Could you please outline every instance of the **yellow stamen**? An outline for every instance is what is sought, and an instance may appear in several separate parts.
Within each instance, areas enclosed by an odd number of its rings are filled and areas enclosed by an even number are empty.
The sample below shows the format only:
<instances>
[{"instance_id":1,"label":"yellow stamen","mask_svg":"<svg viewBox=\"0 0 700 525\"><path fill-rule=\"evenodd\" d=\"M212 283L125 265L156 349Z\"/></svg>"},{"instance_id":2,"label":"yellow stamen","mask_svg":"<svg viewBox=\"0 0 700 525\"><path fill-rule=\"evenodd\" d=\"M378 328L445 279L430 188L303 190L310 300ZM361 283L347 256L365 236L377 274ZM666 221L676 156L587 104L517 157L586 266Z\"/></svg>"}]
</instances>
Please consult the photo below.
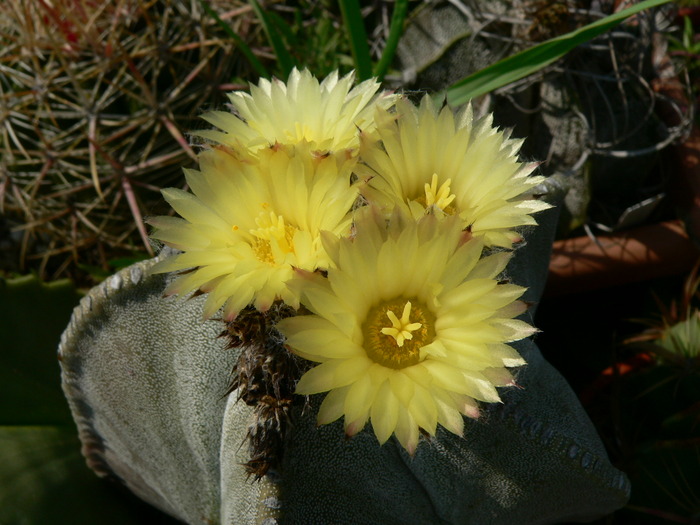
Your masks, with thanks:
<instances>
[{"instance_id":1,"label":"yellow stamen","mask_svg":"<svg viewBox=\"0 0 700 525\"><path fill-rule=\"evenodd\" d=\"M431 311L417 298L410 298L398 297L391 300L381 302L370 309L362 326L363 338L363 346L369 358L376 363L389 368L400 369L417 364L421 361L421 348L431 343L435 336L434 324L435 318ZM403 312L400 319L393 313L403 308ZM392 326L387 326L387 316Z\"/></svg>"},{"instance_id":2,"label":"yellow stamen","mask_svg":"<svg viewBox=\"0 0 700 525\"><path fill-rule=\"evenodd\" d=\"M271 244L275 243L282 253L286 254L294 251L293 238L297 229L291 225L285 224L283 216L278 216L273 212L266 213L262 211L256 219L257 229L251 229L250 232L255 238L253 239L252 246L256 255L260 261L272 264L276 263Z\"/></svg>"},{"instance_id":3,"label":"yellow stamen","mask_svg":"<svg viewBox=\"0 0 700 525\"><path fill-rule=\"evenodd\" d=\"M411 302L407 301L404 307L401 319L398 319L394 312L390 310L387 311L387 315L392 323L392 327L386 327L381 329L381 333L393 337L399 347L403 346L405 340L409 340L413 338L412 332L422 327L422 323L410 323Z\"/></svg>"},{"instance_id":4,"label":"yellow stamen","mask_svg":"<svg viewBox=\"0 0 700 525\"><path fill-rule=\"evenodd\" d=\"M438 189L438 177L435 172L432 177L431 184L426 183L424 187L425 193L425 201L426 207L434 206L444 211L452 202L457 196L451 193L451 179L447 179Z\"/></svg>"}]
</instances>

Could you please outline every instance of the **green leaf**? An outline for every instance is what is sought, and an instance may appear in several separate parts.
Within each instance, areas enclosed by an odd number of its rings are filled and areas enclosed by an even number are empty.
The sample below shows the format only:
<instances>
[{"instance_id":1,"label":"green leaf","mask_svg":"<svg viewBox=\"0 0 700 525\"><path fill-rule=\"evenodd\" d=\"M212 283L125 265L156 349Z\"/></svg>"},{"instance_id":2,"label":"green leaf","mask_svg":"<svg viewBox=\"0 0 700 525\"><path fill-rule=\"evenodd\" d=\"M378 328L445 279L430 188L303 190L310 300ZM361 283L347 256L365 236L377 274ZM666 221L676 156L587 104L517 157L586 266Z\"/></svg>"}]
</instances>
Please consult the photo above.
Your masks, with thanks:
<instances>
[{"instance_id":1,"label":"green leaf","mask_svg":"<svg viewBox=\"0 0 700 525\"><path fill-rule=\"evenodd\" d=\"M299 45L296 37L292 28L282 17L272 11L266 13L269 21L273 27L273 30L281 33L288 48L293 49Z\"/></svg>"},{"instance_id":2,"label":"green leaf","mask_svg":"<svg viewBox=\"0 0 700 525\"><path fill-rule=\"evenodd\" d=\"M0 278L0 396L5 401L0 404L0 523L18 525L72 525L175 524L172 520L111 483L100 479L88 468L82 455L76 429L62 391L57 356L57 347L62 333L80 296L70 281L64 280L46 284L34 276L24 276L8 280Z\"/></svg>"},{"instance_id":3,"label":"green leaf","mask_svg":"<svg viewBox=\"0 0 700 525\"><path fill-rule=\"evenodd\" d=\"M403 32L405 19L408 9L408 0L396 0L391 22L389 35L386 44L379 62L374 69L374 75L381 81L382 81L394 57L399 40Z\"/></svg>"},{"instance_id":4,"label":"green leaf","mask_svg":"<svg viewBox=\"0 0 700 525\"><path fill-rule=\"evenodd\" d=\"M690 50L693 45L694 37L694 30L692 22L689 16L685 16L684 19L683 44L686 50Z\"/></svg>"},{"instance_id":5,"label":"green leaf","mask_svg":"<svg viewBox=\"0 0 700 525\"><path fill-rule=\"evenodd\" d=\"M18 525L125 525L176 525L176 521L159 512L108 481L100 479L88 469L80 452L80 444L74 427L50 426L23 426L19 427L0 427L0 523Z\"/></svg>"},{"instance_id":6,"label":"green leaf","mask_svg":"<svg viewBox=\"0 0 700 525\"><path fill-rule=\"evenodd\" d=\"M447 91L447 100L450 105L457 106L465 103L471 99L489 92L525 77L547 66L560 58L577 46L588 41L613 28L627 18L646 9L657 7L671 0L645 0L626 9L568 33L539 44L501 60L492 65L480 70L449 87Z\"/></svg>"},{"instance_id":7,"label":"green leaf","mask_svg":"<svg viewBox=\"0 0 700 525\"><path fill-rule=\"evenodd\" d=\"M250 4L253 8L262 25L269 42L274 51L283 74L286 79L297 64L289 52L284 42L267 13L262 8L256 0L250 0Z\"/></svg>"},{"instance_id":8,"label":"green leaf","mask_svg":"<svg viewBox=\"0 0 700 525\"><path fill-rule=\"evenodd\" d=\"M0 398L13 402L0 404L0 425L73 424L60 384L60 371L57 358L57 348L61 333L68 323L73 308L77 303L80 297L68 279L44 285L36 276L24 276L7 281L0 279L0 364Z\"/></svg>"},{"instance_id":9,"label":"green leaf","mask_svg":"<svg viewBox=\"0 0 700 525\"><path fill-rule=\"evenodd\" d=\"M357 74L359 80L366 80L372 77L372 64L364 22L358 0L339 0L343 18L350 44Z\"/></svg>"},{"instance_id":10,"label":"green leaf","mask_svg":"<svg viewBox=\"0 0 700 525\"><path fill-rule=\"evenodd\" d=\"M259 61L250 48L226 22L222 20L219 16L209 5L205 0L200 0L200 4L208 15L211 16L226 33L231 38L235 41L239 49L248 60L251 65L258 75L265 78L269 78L270 74L261 62Z\"/></svg>"}]
</instances>

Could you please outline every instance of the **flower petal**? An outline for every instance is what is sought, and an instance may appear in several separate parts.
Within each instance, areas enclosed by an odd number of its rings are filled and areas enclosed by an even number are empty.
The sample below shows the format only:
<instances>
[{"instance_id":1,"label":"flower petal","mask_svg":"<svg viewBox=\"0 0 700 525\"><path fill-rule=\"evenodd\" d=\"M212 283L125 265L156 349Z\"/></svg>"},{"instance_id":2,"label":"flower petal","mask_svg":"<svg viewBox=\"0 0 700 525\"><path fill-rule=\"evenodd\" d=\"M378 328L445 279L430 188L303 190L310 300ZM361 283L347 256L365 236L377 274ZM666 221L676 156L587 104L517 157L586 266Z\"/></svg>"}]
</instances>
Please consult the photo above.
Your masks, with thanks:
<instances>
[{"instance_id":1,"label":"flower petal","mask_svg":"<svg viewBox=\"0 0 700 525\"><path fill-rule=\"evenodd\" d=\"M329 391L322 402L317 415L317 422L319 425L328 424L340 418L344 413L344 409L345 399L350 388L349 385L345 387L337 388Z\"/></svg>"},{"instance_id":2,"label":"flower petal","mask_svg":"<svg viewBox=\"0 0 700 525\"><path fill-rule=\"evenodd\" d=\"M365 374L352 384L345 399L344 411L346 420L353 421L366 418L375 397L378 385L374 385L369 375Z\"/></svg>"},{"instance_id":3,"label":"flower petal","mask_svg":"<svg viewBox=\"0 0 700 525\"><path fill-rule=\"evenodd\" d=\"M386 442L396 428L400 409L400 404L393 392L388 381L384 381L381 385L376 395L370 411L371 420L374 432L380 444Z\"/></svg>"},{"instance_id":4,"label":"flower petal","mask_svg":"<svg viewBox=\"0 0 700 525\"><path fill-rule=\"evenodd\" d=\"M409 406L409 410L415 421L418 426L432 435L435 435L438 418L438 410L432 393L419 385L415 385L414 395Z\"/></svg>"},{"instance_id":5,"label":"flower petal","mask_svg":"<svg viewBox=\"0 0 700 525\"><path fill-rule=\"evenodd\" d=\"M297 384L295 392L304 395L309 395L324 392L336 388L348 385L359 379L368 369L372 364L370 360L364 356L360 356L347 359L335 359L327 361L313 368L305 373Z\"/></svg>"},{"instance_id":6,"label":"flower petal","mask_svg":"<svg viewBox=\"0 0 700 525\"><path fill-rule=\"evenodd\" d=\"M399 410L395 433L395 434L400 443L412 457L415 453L417 448L419 437L418 425L415 422L413 417L409 411L405 410Z\"/></svg>"}]
</instances>

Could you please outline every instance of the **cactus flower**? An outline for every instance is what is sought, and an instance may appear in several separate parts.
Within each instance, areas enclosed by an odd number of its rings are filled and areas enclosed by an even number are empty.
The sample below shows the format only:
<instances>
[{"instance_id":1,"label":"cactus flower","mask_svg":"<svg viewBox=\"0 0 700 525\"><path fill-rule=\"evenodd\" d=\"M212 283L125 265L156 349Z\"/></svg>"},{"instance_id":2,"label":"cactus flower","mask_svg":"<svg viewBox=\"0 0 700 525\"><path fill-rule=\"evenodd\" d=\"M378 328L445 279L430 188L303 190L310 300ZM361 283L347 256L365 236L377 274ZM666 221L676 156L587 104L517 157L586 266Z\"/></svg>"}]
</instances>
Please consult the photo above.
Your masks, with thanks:
<instances>
[{"instance_id":1,"label":"cactus flower","mask_svg":"<svg viewBox=\"0 0 700 525\"><path fill-rule=\"evenodd\" d=\"M350 150L354 154L359 147L359 130L370 133L374 127L374 112L376 107L387 107L393 104L395 97L385 92L376 95L380 84L375 80L366 80L353 87L354 72L339 78L337 70L320 82L306 69L300 71L294 68L286 84L277 78L270 81L262 78L257 86L251 85L251 94L240 91L232 92L229 97L236 113L216 111L205 114L203 118L221 130L200 132L200 136L222 144L254 152L276 144L285 145L308 144L312 151L331 152Z\"/></svg>"},{"instance_id":2,"label":"cactus flower","mask_svg":"<svg viewBox=\"0 0 700 525\"><path fill-rule=\"evenodd\" d=\"M456 217L440 222L431 214L416 222L397 213L392 216L389 227L377 211L367 207L356 223L356 235L352 238L323 237L327 252L335 262L326 279L312 273L300 277L302 303L314 314L284 319L277 324L294 353L320 364L303 375L297 386L297 394L328 392L318 412L318 423L327 424L343 416L347 435L358 433L369 419L380 444L394 434L411 455L418 445L419 429L434 436L438 424L461 436L464 423L462 416L478 417L478 401L494 403L501 400L495 387L514 385L514 379L505 367L524 365L524 361L508 343L527 337L535 331L529 324L513 318L526 310L525 303L517 300L525 288L497 281L511 255L507 251L481 258L483 243L480 239L467 240Z\"/></svg>"},{"instance_id":3,"label":"cactus flower","mask_svg":"<svg viewBox=\"0 0 700 525\"><path fill-rule=\"evenodd\" d=\"M279 299L296 308L299 304L298 294L286 286L296 268L312 271L325 268L328 263L320 238L320 231L325 230L339 235L349 233L351 217L348 213L357 196L357 190L350 184L350 169L347 163L339 165L334 158L315 158L302 154L289 157L287 152L271 152L266 165L241 162L225 148L215 148L200 154L200 171L186 170L187 181L194 194L171 188L163 191L164 197L183 218L157 217L148 220L157 229L151 236L182 252L161 262L153 268L154 273L194 269L179 277L166 289L166 294L185 295L197 290L209 293L204 309L205 319L210 317L224 305L224 319L231 320L250 302L261 311L267 310L274 301Z\"/></svg>"},{"instance_id":4,"label":"cactus flower","mask_svg":"<svg viewBox=\"0 0 700 525\"><path fill-rule=\"evenodd\" d=\"M521 238L516 229L521 226L537 224L531 215L550 207L546 202L531 198L531 190L545 179L540 176L529 176L538 164L519 162L517 157L522 141L512 139L492 126L492 116L474 120L470 104L455 115L448 106L439 110L429 96L424 96L418 108L405 98L397 100L395 114L381 109L377 111L378 135L383 147L379 147L369 138L364 140L360 154L365 164L357 167L357 172L367 181L363 193L369 201L379 203L389 210L400 204L417 218L428 210L444 215L457 215L472 234L483 236L485 245L509 248Z\"/></svg>"}]
</instances>

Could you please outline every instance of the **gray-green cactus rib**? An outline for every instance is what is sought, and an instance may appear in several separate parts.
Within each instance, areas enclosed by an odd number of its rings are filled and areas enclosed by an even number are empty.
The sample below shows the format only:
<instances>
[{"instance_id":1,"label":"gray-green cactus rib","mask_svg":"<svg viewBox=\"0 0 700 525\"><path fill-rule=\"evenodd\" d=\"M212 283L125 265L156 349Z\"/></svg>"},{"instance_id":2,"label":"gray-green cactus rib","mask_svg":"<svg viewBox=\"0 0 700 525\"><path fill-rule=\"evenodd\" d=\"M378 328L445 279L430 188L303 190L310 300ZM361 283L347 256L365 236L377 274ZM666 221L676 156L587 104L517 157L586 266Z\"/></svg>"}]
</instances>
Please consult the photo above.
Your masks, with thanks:
<instances>
[{"instance_id":1,"label":"gray-green cactus rib","mask_svg":"<svg viewBox=\"0 0 700 525\"><path fill-rule=\"evenodd\" d=\"M64 390L77 425L88 465L100 475L118 479L137 495L167 513L188 523L219 523L221 507L221 482L244 503L240 511L250 524L261 510L256 503L258 494L265 485L247 484L241 463L247 460L244 442L250 410L242 403L227 411L227 399L223 397L237 353L224 349L223 341L217 337L222 328L219 322L201 322L201 298L183 301L161 297L167 279L163 276L147 276L147 270L154 262L148 261L130 267L111 277L83 298L62 338L59 349ZM227 424L222 438L222 428L225 418L233 418L236 424Z\"/></svg>"},{"instance_id":2,"label":"gray-green cactus rib","mask_svg":"<svg viewBox=\"0 0 700 525\"><path fill-rule=\"evenodd\" d=\"M237 352L223 349L218 321L201 321L203 297L184 300L162 297L167 277L146 275L150 261L125 269L89 293L77 309L61 343L64 389L78 426L88 463L103 475L116 476L142 498L185 522L237 524L258 523L371 523L454 524L545 523L591 519L608 513L625 504L630 488L624 475L611 466L594 428L565 380L544 360L533 341L517 344L529 364L516 372L520 388L503 389L504 403L485 409L481 420L467 420L463 439L440 429L434 439L420 443L415 457L409 457L393 439L380 447L369 427L352 439L345 439L341 422L316 428L315 411L322 396L312 396L312 408L297 417L286 443L281 482L267 478L259 485L247 480L241 463L247 459L247 447L242 445L251 414L249 408L232 397L222 398ZM556 213L555 209L538 215L541 226L526 233L527 244L518 250L507 274L516 283L530 286L527 300L538 301L544 284Z\"/></svg>"},{"instance_id":3,"label":"gray-green cactus rib","mask_svg":"<svg viewBox=\"0 0 700 525\"><path fill-rule=\"evenodd\" d=\"M383 524L512 524L555 523L563 521L586 521L606 514L624 505L629 496L629 483L623 474L610 465L598 436L574 394L563 379L543 358L535 345L529 341L517 346L529 362L517 376L521 388L506 391L503 405L492 405L478 421L467 420L464 438L439 430L436 438L419 446L415 456L411 458L393 440L381 447L368 430L350 440L343 440L341 423L316 429L313 425L297 425L289 443L282 484L283 523L353 523L342 516L359 518L358 507L365 513L362 523Z\"/></svg>"},{"instance_id":4,"label":"gray-green cactus rib","mask_svg":"<svg viewBox=\"0 0 700 525\"><path fill-rule=\"evenodd\" d=\"M242 465L250 459L246 454L248 448L245 444L248 420L251 416L251 409L242 402L238 402L235 391L228 398L222 426L222 434L220 454L221 462L221 508L220 513L222 525L235 525L253 523L264 525L271 525L277 522L280 507L278 477L270 474L258 482L252 482Z\"/></svg>"}]
</instances>

